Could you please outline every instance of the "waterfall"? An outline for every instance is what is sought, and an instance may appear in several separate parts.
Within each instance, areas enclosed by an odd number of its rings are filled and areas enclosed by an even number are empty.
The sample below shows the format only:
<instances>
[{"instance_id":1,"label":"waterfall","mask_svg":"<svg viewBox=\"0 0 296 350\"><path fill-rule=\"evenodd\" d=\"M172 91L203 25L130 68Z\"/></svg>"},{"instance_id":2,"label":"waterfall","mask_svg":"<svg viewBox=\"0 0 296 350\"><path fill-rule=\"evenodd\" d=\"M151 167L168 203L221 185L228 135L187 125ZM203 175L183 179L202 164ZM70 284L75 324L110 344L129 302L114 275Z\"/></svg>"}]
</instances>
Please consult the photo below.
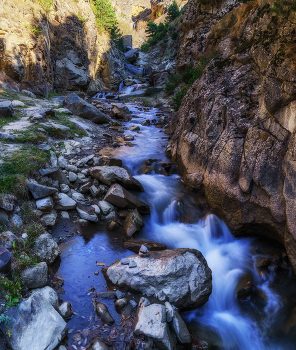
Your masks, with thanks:
<instances>
[{"instance_id":1,"label":"waterfall","mask_svg":"<svg viewBox=\"0 0 296 350\"><path fill-rule=\"evenodd\" d=\"M92 97L95 99L106 99L106 94L104 92L100 92L98 93L94 96Z\"/></svg>"},{"instance_id":2,"label":"waterfall","mask_svg":"<svg viewBox=\"0 0 296 350\"><path fill-rule=\"evenodd\" d=\"M124 86L124 82L122 81L119 86L119 90L117 91L121 91L122 90Z\"/></svg>"}]
</instances>

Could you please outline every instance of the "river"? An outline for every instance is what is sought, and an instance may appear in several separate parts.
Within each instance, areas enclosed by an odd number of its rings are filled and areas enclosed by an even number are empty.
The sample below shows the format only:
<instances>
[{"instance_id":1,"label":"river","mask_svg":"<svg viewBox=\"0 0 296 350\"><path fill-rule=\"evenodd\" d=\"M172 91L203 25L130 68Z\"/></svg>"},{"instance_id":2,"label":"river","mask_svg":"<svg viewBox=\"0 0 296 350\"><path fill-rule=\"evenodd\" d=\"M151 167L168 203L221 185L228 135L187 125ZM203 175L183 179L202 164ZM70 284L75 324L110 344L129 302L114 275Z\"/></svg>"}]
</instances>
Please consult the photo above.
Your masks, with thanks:
<instances>
[{"instance_id":1,"label":"river","mask_svg":"<svg viewBox=\"0 0 296 350\"><path fill-rule=\"evenodd\" d=\"M203 215L203 207L196 194L191 193L183 187L180 177L176 174L166 176L159 174L142 174L142 168L146 158L169 162L165 155L168 137L161 128L154 126L142 126L143 121L157 119L158 109L127 104L134 117L124 125L128 128L139 123L142 132L136 133L128 130L125 132L135 135L134 147L125 146L115 149L105 149L103 154L121 158L125 167L142 183L145 192L136 195L151 205L151 216L144 216L145 226L135 239L148 239L166 244L168 248L194 248L200 250L205 257L213 275L213 291L208 302L202 308L181 314L195 339L211 344L211 349L240 350L268 350L273 349L289 350L296 349L295 340L286 323L295 304L296 284L289 268L281 265L280 272L273 268L259 269L255 266L257 258L270 257L279 247L275 244L253 238L237 238L233 237L224 222L213 214ZM76 313L68 323L70 332L88 327L95 316L90 293L86 293L92 286L99 292L105 292L107 285L97 263L105 263L107 266L119 259L134 254L121 247L124 241L123 232L108 232L104 224L93 224L82 230L82 236L78 236L66 243L61 245L62 255L57 275L64 280L64 294L63 299L71 302ZM177 207L180 200L196 207L196 211L202 218L197 218L197 223L191 224L181 223ZM252 296L241 300L236 297L236 289L239 279L246 273L252 276L254 285ZM120 316L116 313L112 300L105 301L112 316L118 323ZM99 271L98 276L93 273Z\"/></svg>"}]
</instances>

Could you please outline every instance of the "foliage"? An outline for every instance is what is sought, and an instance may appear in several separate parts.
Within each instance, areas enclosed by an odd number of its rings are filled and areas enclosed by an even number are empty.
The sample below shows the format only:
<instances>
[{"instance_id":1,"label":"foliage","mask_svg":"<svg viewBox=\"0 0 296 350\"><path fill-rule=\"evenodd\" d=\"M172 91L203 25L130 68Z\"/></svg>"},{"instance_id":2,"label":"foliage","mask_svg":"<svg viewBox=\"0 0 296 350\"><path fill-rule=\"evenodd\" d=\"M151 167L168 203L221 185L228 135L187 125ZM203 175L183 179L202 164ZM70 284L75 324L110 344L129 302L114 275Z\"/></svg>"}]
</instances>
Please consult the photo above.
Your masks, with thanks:
<instances>
[{"instance_id":1,"label":"foliage","mask_svg":"<svg viewBox=\"0 0 296 350\"><path fill-rule=\"evenodd\" d=\"M53 0L38 0L38 1L43 8L48 12L49 12L52 6L53 2Z\"/></svg>"},{"instance_id":2,"label":"foliage","mask_svg":"<svg viewBox=\"0 0 296 350\"><path fill-rule=\"evenodd\" d=\"M143 45L142 43L141 50L143 52L148 52L150 46L149 43L144 43Z\"/></svg>"},{"instance_id":3,"label":"foliage","mask_svg":"<svg viewBox=\"0 0 296 350\"><path fill-rule=\"evenodd\" d=\"M189 89L189 87L188 86L184 86L183 88L178 91L177 92L173 98L173 109L176 111L180 108L182 101L184 97L187 93Z\"/></svg>"},{"instance_id":4,"label":"foliage","mask_svg":"<svg viewBox=\"0 0 296 350\"><path fill-rule=\"evenodd\" d=\"M28 177L33 175L37 173L40 168L45 165L49 158L49 153L46 151L41 151L35 147L25 147L13 153L10 157L6 157L3 164L0 165L0 193L13 193L23 198L26 197L27 191L27 186L25 181Z\"/></svg>"},{"instance_id":5,"label":"foliage","mask_svg":"<svg viewBox=\"0 0 296 350\"><path fill-rule=\"evenodd\" d=\"M96 19L96 23L99 30L104 31L111 31L117 23L117 19L111 3L109 0L92 0L92 9L94 13Z\"/></svg>"},{"instance_id":6,"label":"foliage","mask_svg":"<svg viewBox=\"0 0 296 350\"><path fill-rule=\"evenodd\" d=\"M171 21L177 18L180 14L180 12L177 4L175 0L172 5L169 6L167 14L167 20L170 21Z\"/></svg>"},{"instance_id":7,"label":"foliage","mask_svg":"<svg viewBox=\"0 0 296 350\"><path fill-rule=\"evenodd\" d=\"M177 32L173 32L172 37L173 40L176 40L178 36L178 33Z\"/></svg>"},{"instance_id":8,"label":"foliage","mask_svg":"<svg viewBox=\"0 0 296 350\"><path fill-rule=\"evenodd\" d=\"M8 325L10 322L10 317L2 313L0 316L0 324L3 323L6 325Z\"/></svg>"},{"instance_id":9,"label":"foliage","mask_svg":"<svg viewBox=\"0 0 296 350\"><path fill-rule=\"evenodd\" d=\"M77 16L78 19L83 23L87 22L88 20L89 19L85 19L82 14L78 13Z\"/></svg>"},{"instance_id":10,"label":"foliage","mask_svg":"<svg viewBox=\"0 0 296 350\"><path fill-rule=\"evenodd\" d=\"M114 42L116 46L120 51L125 52L125 48L124 39L122 34L116 24L111 30L111 38Z\"/></svg>"},{"instance_id":11,"label":"foliage","mask_svg":"<svg viewBox=\"0 0 296 350\"><path fill-rule=\"evenodd\" d=\"M174 73L169 76L168 82L165 87L165 91L169 93L171 93L180 85L182 81L180 77L177 73Z\"/></svg>"},{"instance_id":12,"label":"foliage","mask_svg":"<svg viewBox=\"0 0 296 350\"><path fill-rule=\"evenodd\" d=\"M12 280L8 280L10 279L4 277L0 277L0 284L4 289L11 297L16 299L20 297L21 295L21 291L22 289L20 281L16 279Z\"/></svg>"},{"instance_id":13,"label":"foliage","mask_svg":"<svg viewBox=\"0 0 296 350\"><path fill-rule=\"evenodd\" d=\"M296 10L296 2L295 0L291 1L282 0L273 3L273 7L271 9L270 7L270 12L285 16L289 14L291 12L289 11L295 12Z\"/></svg>"},{"instance_id":14,"label":"foliage","mask_svg":"<svg viewBox=\"0 0 296 350\"><path fill-rule=\"evenodd\" d=\"M42 30L41 30L34 26L33 25L30 29L30 31L36 36L40 36L38 35L42 34Z\"/></svg>"},{"instance_id":15,"label":"foliage","mask_svg":"<svg viewBox=\"0 0 296 350\"><path fill-rule=\"evenodd\" d=\"M148 37L153 37L156 33L158 28L157 24L151 21L150 20L147 24L147 27L145 31L146 32Z\"/></svg>"}]
</instances>

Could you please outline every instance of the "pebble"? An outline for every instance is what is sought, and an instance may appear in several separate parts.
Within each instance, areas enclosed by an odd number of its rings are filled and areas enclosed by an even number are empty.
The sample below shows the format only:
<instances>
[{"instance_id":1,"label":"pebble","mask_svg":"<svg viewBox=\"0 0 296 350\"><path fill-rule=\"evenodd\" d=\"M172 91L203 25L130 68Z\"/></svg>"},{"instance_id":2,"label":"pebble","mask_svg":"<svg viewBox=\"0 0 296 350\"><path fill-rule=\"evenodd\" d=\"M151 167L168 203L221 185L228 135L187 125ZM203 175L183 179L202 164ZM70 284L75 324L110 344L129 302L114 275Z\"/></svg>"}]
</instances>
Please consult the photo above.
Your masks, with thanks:
<instances>
[{"instance_id":1,"label":"pebble","mask_svg":"<svg viewBox=\"0 0 296 350\"><path fill-rule=\"evenodd\" d=\"M130 259L124 258L125 259L121 259L121 264L124 265L129 265L130 261Z\"/></svg>"},{"instance_id":2,"label":"pebble","mask_svg":"<svg viewBox=\"0 0 296 350\"><path fill-rule=\"evenodd\" d=\"M97 275L99 274L99 271L95 271L94 274Z\"/></svg>"},{"instance_id":3,"label":"pebble","mask_svg":"<svg viewBox=\"0 0 296 350\"><path fill-rule=\"evenodd\" d=\"M131 260L129 264L129 268L133 268L137 267L137 265L135 261L133 260Z\"/></svg>"},{"instance_id":4,"label":"pebble","mask_svg":"<svg viewBox=\"0 0 296 350\"><path fill-rule=\"evenodd\" d=\"M134 309L137 305L137 302L133 301L135 300L130 300L129 302L132 306Z\"/></svg>"}]
</instances>

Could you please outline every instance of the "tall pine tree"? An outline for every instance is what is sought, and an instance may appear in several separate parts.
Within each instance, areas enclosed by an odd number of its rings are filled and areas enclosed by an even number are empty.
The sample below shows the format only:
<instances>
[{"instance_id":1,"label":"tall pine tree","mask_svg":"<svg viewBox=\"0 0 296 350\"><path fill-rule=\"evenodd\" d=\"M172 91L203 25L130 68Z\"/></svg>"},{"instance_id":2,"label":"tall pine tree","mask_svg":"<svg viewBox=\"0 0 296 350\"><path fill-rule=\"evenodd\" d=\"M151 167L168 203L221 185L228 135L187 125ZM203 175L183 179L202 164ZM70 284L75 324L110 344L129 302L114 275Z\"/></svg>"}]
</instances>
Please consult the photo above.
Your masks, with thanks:
<instances>
[{"instance_id":1,"label":"tall pine tree","mask_svg":"<svg viewBox=\"0 0 296 350\"><path fill-rule=\"evenodd\" d=\"M180 13L178 6L175 0L172 5L169 6L167 15L167 19L170 21L171 21L178 17Z\"/></svg>"},{"instance_id":2,"label":"tall pine tree","mask_svg":"<svg viewBox=\"0 0 296 350\"><path fill-rule=\"evenodd\" d=\"M111 31L113 27L117 24L117 19L111 3L109 0L92 0L92 8L95 15L97 26L100 30L102 30Z\"/></svg>"}]
</instances>

